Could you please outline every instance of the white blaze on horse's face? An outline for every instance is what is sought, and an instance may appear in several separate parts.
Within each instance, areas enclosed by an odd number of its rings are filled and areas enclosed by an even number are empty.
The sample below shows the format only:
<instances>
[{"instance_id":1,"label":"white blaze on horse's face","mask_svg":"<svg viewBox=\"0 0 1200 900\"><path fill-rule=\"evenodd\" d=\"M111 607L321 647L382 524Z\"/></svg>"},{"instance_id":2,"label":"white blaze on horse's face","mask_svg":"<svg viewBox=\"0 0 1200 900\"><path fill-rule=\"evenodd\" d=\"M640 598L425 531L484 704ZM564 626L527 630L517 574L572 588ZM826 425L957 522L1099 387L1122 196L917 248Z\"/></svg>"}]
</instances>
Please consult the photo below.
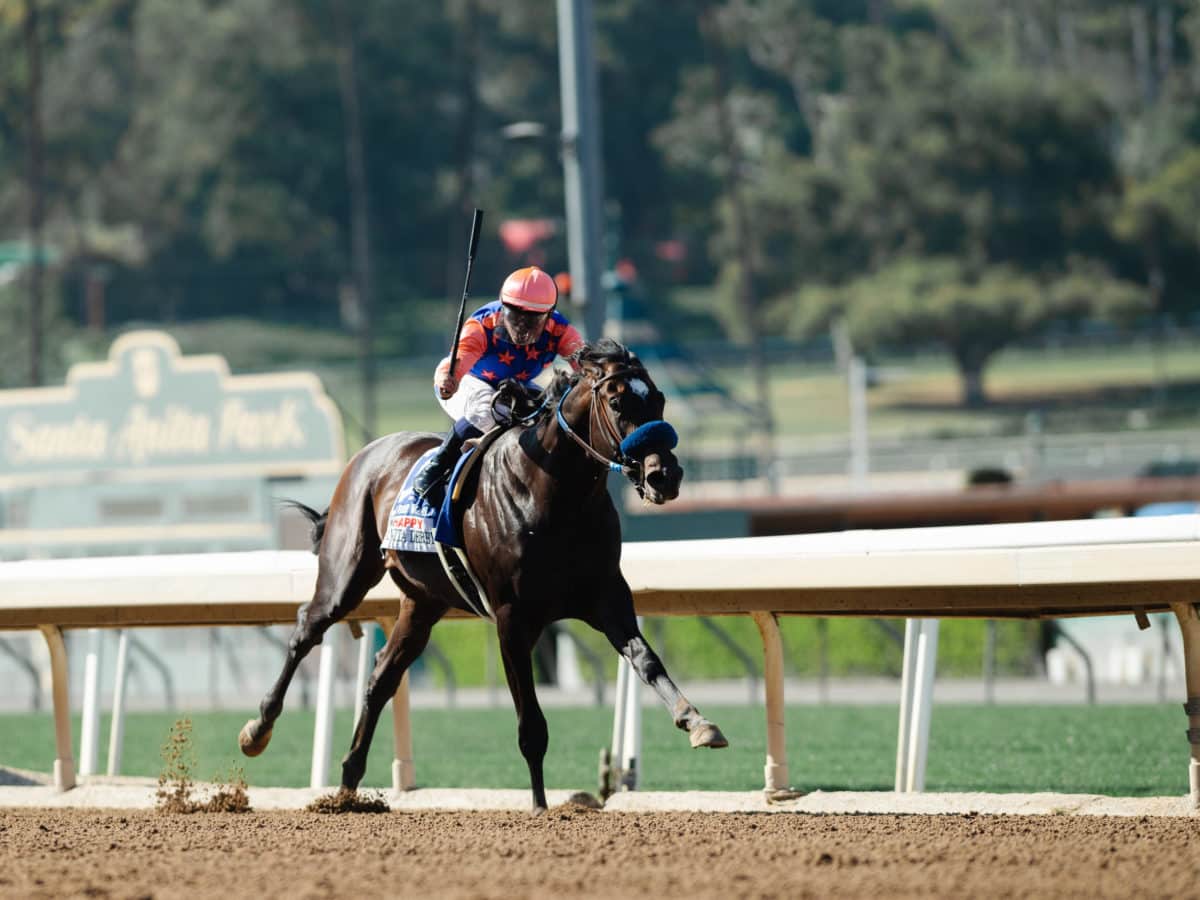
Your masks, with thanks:
<instances>
[{"instance_id":1,"label":"white blaze on horse's face","mask_svg":"<svg viewBox=\"0 0 1200 900\"><path fill-rule=\"evenodd\" d=\"M644 401L648 398L650 391L649 386L641 378L632 378L627 381L629 387L638 397Z\"/></svg>"}]
</instances>

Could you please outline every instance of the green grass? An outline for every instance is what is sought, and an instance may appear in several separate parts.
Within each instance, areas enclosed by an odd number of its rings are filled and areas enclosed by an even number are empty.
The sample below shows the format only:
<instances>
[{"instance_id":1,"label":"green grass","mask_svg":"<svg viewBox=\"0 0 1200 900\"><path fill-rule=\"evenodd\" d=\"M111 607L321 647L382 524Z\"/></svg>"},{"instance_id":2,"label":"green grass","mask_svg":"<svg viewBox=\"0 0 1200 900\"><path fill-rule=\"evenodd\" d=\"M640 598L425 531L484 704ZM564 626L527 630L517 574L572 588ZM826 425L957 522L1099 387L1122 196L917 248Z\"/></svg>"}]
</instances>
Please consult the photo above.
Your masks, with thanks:
<instances>
[{"instance_id":1,"label":"green grass","mask_svg":"<svg viewBox=\"0 0 1200 900\"><path fill-rule=\"evenodd\" d=\"M937 706L932 721L927 790L953 791L1097 793L1118 796L1157 796L1186 794L1188 753L1182 716L1176 704L1148 706ZM807 790L890 790L893 783L897 716L894 706L805 706L788 709L788 751L792 784ZM414 748L418 784L430 787L527 788L527 772L516 745L515 717L510 708L476 710L413 710ZM703 711L723 728L732 745L725 751L692 751L661 708L648 704L644 713L643 790L751 790L761 788L766 732L761 708L715 707ZM234 765L242 765L251 786L301 786L308 785L313 713L290 709L277 724L270 748L258 759L245 759L236 750L236 737L247 713L209 712L191 714L198 777L208 779ZM547 709L551 741L545 764L548 788L595 789L599 749L610 741L612 716L609 708ZM49 714L0 715L0 764L47 772L53 758L53 725ZM160 749L176 716L165 714L133 714L127 717L123 773L156 777L162 768ZM376 735L364 787L390 786L391 730L388 710ZM351 714L342 711L336 718L334 780L351 731Z\"/></svg>"},{"instance_id":2,"label":"green grass","mask_svg":"<svg viewBox=\"0 0 1200 900\"><path fill-rule=\"evenodd\" d=\"M868 391L870 429L873 436L952 436L1019 432L1029 411L1041 410L1047 431L1123 429L1132 410L1146 411L1154 425L1171 426L1194 422L1200 391L1200 346L1182 345L1168 349L1166 368L1168 388L1165 407L1155 406L1155 361L1148 347L1131 346L1100 349L1065 349L1052 354L1015 349L997 355L984 377L991 405L982 409L965 409L959 404L960 379L949 358L934 354L877 361L886 374L881 383ZM797 365L772 366L770 391L777 432L783 439L846 433L850 425L846 382L831 366ZM747 367L718 370L718 374L742 399L753 397L752 374ZM718 413L705 421L705 435L716 435L736 427L737 419Z\"/></svg>"},{"instance_id":3,"label":"green grass","mask_svg":"<svg viewBox=\"0 0 1200 900\"><path fill-rule=\"evenodd\" d=\"M642 628L672 674L681 681L745 677L746 672L738 658L693 617L649 617ZM861 675L900 675L902 648L873 620L847 617L826 619L826 669L833 677ZM493 661L499 659L494 626L477 620L442 622L432 634L438 648L450 662L460 687L485 685L489 642ZM943 620L939 638L938 673L944 677L978 677L982 672L986 625L980 620ZM787 675L815 678L820 672L819 619L787 615L779 620ZM1037 622L1005 621L997 623L996 667L1000 675L1031 675L1034 671L1032 648L1036 646ZM748 616L724 616L714 620L757 666L761 677L762 641L756 626ZM580 622L561 622L602 660L608 684L616 677L618 657L604 637ZM440 668L430 665L427 670L439 686L443 684ZM591 668L583 666L584 677L591 680Z\"/></svg>"}]
</instances>

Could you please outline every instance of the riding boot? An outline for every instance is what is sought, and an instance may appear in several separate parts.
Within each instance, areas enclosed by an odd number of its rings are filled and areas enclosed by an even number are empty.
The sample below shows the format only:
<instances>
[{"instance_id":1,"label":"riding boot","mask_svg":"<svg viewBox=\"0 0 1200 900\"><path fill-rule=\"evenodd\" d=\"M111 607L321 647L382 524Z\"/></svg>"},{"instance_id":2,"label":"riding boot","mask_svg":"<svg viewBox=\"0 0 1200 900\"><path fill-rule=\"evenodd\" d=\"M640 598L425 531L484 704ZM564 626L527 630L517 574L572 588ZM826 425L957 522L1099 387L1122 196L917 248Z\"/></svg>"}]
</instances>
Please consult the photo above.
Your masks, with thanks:
<instances>
[{"instance_id":1,"label":"riding boot","mask_svg":"<svg viewBox=\"0 0 1200 900\"><path fill-rule=\"evenodd\" d=\"M459 419L446 437L434 456L414 480L414 493L423 498L436 486L447 478L460 457L463 445L468 438L479 436L480 430L464 419Z\"/></svg>"}]
</instances>

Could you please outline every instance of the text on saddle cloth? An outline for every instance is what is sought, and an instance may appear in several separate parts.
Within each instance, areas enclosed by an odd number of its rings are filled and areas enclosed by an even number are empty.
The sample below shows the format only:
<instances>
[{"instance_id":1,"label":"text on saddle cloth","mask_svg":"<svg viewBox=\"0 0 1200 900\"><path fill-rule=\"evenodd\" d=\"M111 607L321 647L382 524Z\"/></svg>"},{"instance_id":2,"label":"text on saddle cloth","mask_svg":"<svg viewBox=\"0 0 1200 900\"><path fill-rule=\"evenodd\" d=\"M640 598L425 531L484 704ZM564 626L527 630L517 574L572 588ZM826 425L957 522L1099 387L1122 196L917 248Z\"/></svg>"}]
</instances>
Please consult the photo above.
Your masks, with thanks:
<instances>
[{"instance_id":1,"label":"text on saddle cloth","mask_svg":"<svg viewBox=\"0 0 1200 900\"><path fill-rule=\"evenodd\" d=\"M410 552L436 552L435 541L455 547L462 547L461 535L450 509L452 491L448 488L457 482L466 461L473 451L469 450L458 459L446 488L438 485L424 497L418 497L412 487L416 476L431 460L438 448L434 447L422 455L410 469L392 506L388 519L388 528L381 544L381 550L393 550Z\"/></svg>"},{"instance_id":2,"label":"text on saddle cloth","mask_svg":"<svg viewBox=\"0 0 1200 900\"><path fill-rule=\"evenodd\" d=\"M438 448L434 447L421 456L410 469L393 503L388 519L388 527L380 548L411 552L435 552L434 539L438 509L416 495L413 486L414 478L430 461Z\"/></svg>"}]
</instances>

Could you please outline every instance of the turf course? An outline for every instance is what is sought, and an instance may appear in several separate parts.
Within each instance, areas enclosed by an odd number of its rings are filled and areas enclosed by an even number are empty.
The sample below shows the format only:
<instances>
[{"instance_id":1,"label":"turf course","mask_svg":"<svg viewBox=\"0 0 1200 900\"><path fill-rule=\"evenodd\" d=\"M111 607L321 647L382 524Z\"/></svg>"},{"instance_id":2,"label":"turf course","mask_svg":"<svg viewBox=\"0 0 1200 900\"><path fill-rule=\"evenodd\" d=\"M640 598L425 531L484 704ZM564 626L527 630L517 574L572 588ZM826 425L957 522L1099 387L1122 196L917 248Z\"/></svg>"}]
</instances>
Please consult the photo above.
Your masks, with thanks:
<instances>
[{"instance_id":1,"label":"turf course","mask_svg":"<svg viewBox=\"0 0 1200 900\"><path fill-rule=\"evenodd\" d=\"M1186 794L1188 748L1183 733L1185 721L1178 704L1144 706L937 706L932 722L927 790L952 791L1096 793L1117 796L1165 796ZM897 714L894 706L801 706L788 710L788 754L793 785L808 790L891 790L893 780ZM515 717L509 708L460 710L418 709L412 712L418 785L429 787L526 788L527 772L516 745ZM761 788L766 732L761 708L707 707L704 713L720 724L732 743L726 751L693 751L662 710L648 705L644 715L643 790L751 790ZM260 786L307 786L309 779L313 712L289 709L277 724L270 748L259 759L244 759L236 749L236 734L248 716L244 711L191 713L196 778L204 780L226 775L232 765L243 767L248 784ZM611 708L547 709L551 740L546 762L547 787L596 790L599 749L611 740ZM0 765L46 772L53 759L53 724L49 714L0 715ZM163 769L160 750L177 715L131 713L126 720L123 774L156 777ZM389 708L376 735L364 787L390 787L391 733ZM349 711L337 714L331 782L336 784L353 722ZM109 721L104 717L100 769L105 770Z\"/></svg>"}]
</instances>

